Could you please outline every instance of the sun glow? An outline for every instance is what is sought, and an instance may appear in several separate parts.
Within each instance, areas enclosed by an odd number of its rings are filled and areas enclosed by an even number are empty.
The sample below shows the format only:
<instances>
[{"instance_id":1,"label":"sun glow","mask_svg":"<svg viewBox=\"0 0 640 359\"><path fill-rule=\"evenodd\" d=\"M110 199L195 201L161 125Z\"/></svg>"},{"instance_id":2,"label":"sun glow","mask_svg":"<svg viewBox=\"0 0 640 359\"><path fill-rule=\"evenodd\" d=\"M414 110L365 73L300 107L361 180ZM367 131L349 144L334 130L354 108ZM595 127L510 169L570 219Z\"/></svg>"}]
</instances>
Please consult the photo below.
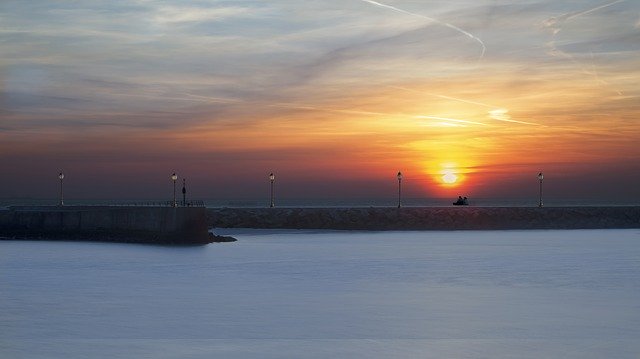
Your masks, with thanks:
<instances>
[{"instance_id":1,"label":"sun glow","mask_svg":"<svg viewBox=\"0 0 640 359\"><path fill-rule=\"evenodd\" d=\"M441 177L443 182L447 184L453 184L457 181L458 177L459 176L455 175L452 171L448 171L450 172L447 172Z\"/></svg>"},{"instance_id":2,"label":"sun glow","mask_svg":"<svg viewBox=\"0 0 640 359\"><path fill-rule=\"evenodd\" d=\"M461 171L457 166L450 163L442 164L442 169L439 171L437 179L440 184L446 187L453 187L459 185L462 179Z\"/></svg>"}]
</instances>

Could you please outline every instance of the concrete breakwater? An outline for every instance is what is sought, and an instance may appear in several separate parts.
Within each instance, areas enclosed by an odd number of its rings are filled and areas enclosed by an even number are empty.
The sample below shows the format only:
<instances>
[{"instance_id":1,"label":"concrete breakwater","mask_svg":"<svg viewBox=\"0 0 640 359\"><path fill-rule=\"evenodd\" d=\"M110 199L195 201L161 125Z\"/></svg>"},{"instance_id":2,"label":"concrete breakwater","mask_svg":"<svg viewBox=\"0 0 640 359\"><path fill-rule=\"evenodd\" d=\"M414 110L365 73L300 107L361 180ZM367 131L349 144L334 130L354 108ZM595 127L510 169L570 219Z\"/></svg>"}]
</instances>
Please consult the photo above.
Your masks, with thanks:
<instances>
[{"instance_id":1,"label":"concrete breakwater","mask_svg":"<svg viewBox=\"0 0 640 359\"><path fill-rule=\"evenodd\" d=\"M302 229L369 230L471 230L534 229L594 229L617 228L640 228L640 206L619 207L488 207L423 207L389 208L374 207L368 208L235 208L207 209L209 227L228 228Z\"/></svg>"},{"instance_id":2,"label":"concrete breakwater","mask_svg":"<svg viewBox=\"0 0 640 359\"><path fill-rule=\"evenodd\" d=\"M86 240L166 244L201 244L216 241L209 237L205 207L145 207L111 206L15 206L0 212L0 237L7 239L47 239Z\"/></svg>"}]
</instances>

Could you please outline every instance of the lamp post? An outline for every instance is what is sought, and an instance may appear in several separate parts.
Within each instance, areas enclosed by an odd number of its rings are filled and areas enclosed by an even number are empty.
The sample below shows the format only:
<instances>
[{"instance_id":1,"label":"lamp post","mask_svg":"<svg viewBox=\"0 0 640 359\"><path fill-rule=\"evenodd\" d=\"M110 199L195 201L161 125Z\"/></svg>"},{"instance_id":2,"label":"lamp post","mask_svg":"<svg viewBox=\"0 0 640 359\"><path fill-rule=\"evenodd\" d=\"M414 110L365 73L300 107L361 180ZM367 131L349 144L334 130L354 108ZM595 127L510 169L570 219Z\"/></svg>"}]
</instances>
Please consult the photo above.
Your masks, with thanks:
<instances>
[{"instance_id":1,"label":"lamp post","mask_svg":"<svg viewBox=\"0 0 640 359\"><path fill-rule=\"evenodd\" d=\"M397 173L398 185L398 208L401 208L401 183L403 176L401 172L400 171Z\"/></svg>"},{"instance_id":2,"label":"lamp post","mask_svg":"<svg viewBox=\"0 0 640 359\"><path fill-rule=\"evenodd\" d=\"M540 172L537 177L539 181L539 207L543 207L543 182L544 176L542 172Z\"/></svg>"},{"instance_id":3,"label":"lamp post","mask_svg":"<svg viewBox=\"0 0 640 359\"><path fill-rule=\"evenodd\" d=\"M186 206L186 179L183 178L183 185L182 189L183 201L182 205L185 206Z\"/></svg>"},{"instance_id":4,"label":"lamp post","mask_svg":"<svg viewBox=\"0 0 640 359\"><path fill-rule=\"evenodd\" d=\"M270 208L272 208L275 206L274 203L274 185L275 177L273 173L270 173L269 177L270 183L271 194L270 199Z\"/></svg>"},{"instance_id":5,"label":"lamp post","mask_svg":"<svg viewBox=\"0 0 640 359\"><path fill-rule=\"evenodd\" d=\"M63 185L64 173L62 172L60 172L58 177L60 181L60 206L64 206L63 195Z\"/></svg>"},{"instance_id":6,"label":"lamp post","mask_svg":"<svg viewBox=\"0 0 640 359\"><path fill-rule=\"evenodd\" d=\"M176 181L178 177L175 172L171 175L171 178L173 182L173 207L177 207L176 196Z\"/></svg>"}]
</instances>

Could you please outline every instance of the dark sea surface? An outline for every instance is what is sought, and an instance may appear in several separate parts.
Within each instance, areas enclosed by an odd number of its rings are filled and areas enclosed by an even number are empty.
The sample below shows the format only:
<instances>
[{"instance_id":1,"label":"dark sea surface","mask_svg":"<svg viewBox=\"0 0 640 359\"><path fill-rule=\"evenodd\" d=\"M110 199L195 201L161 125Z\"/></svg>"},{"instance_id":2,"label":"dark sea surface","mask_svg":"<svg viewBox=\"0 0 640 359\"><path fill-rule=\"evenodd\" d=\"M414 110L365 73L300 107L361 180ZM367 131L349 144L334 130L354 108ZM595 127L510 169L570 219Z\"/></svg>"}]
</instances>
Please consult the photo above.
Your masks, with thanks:
<instances>
[{"instance_id":1,"label":"dark sea surface","mask_svg":"<svg viewBox=\"0 0 640 359\"><path fill-rule=\"evenodd\" d=\"M581 230L378 232L230 230L217 232L238 238L237 242L184 247L107 243L35 241L0 241L0 358L364 358L638 358L640 354L640 230Z\"/></svg>"}]
</instances>

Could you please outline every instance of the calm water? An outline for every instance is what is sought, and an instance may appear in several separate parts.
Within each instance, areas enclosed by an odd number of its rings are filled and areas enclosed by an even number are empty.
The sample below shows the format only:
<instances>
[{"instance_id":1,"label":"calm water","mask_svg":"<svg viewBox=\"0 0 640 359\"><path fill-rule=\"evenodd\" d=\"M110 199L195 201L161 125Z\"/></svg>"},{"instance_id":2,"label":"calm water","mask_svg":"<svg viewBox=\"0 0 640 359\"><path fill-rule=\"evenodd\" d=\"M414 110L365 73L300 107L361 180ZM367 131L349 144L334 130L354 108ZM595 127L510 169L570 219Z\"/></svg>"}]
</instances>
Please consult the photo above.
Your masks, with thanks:
<instances>
[{"instance_id":1,"label":"calm water","mask_svg":"<svg viewBox=\"0 0 640 359\"><path fill-rule=\"evenodd\" d=\"M637 358L640 354L640 230L403 232L323 232L231 230L239 242L193 247L178 247L97 243L0 241L0 358L324 358L331 357L386 358L390 357L441 358L515 357L522 358Z\"/></svg>"}]
</instances>

